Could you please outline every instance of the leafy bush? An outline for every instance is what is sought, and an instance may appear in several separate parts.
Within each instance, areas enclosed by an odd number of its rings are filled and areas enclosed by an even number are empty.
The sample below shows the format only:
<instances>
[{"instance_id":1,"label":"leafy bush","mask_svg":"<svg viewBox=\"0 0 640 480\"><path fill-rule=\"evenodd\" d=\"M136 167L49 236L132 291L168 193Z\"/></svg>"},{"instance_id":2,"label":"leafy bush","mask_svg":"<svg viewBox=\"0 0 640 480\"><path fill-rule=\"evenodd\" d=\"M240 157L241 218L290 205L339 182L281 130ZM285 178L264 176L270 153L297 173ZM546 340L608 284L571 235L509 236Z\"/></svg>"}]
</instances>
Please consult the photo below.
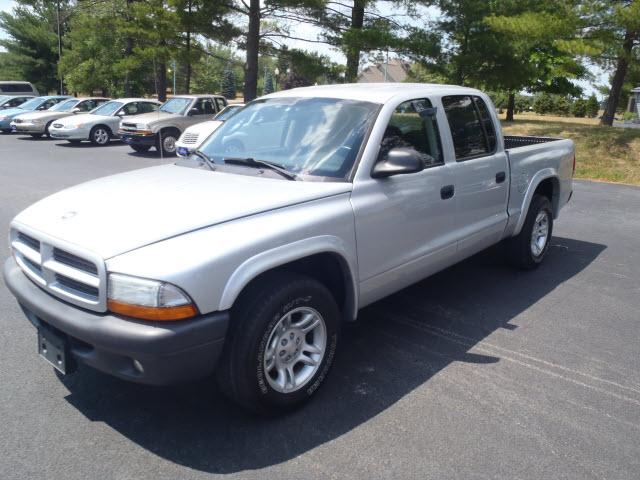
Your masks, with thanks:
<instances>
[{"instance_id":1,"label":"leafy bush","mask_svg":"<svg viewBox=\"0 0 640 480\"><path fill-rule=\"evenodd\" d=\"M554 109L554 103L553 99L551 95L546 93L542 93L536 97L534 101L533 106L535 113L542 115L552 113Z\"/></svg>"},{"instance_id":2,"label":"leafy bush","mask_svg":"<svg viewBox=\"0 0 640 480\"><path fill-rule=\"evenodd\" d=\"M575 100L571 106L571 114L576 117L585 117L587 112L587 101L581 98Z\"/></svg>"},{"instance_id":3,"label":"leafy bush","mask_svg":"<svg viewBox=\"0 0 640 480\"><path fill-rule=\"evenodd\" d=\"M590 118L594 118L598 115L599 109L599 103L595 94L592 94L587 101L586 108L586 116Z\"/></svg>"},{"instance_id":4,"label":"leafy bush","mask_svg":"<svg viewBox=\"0 0 640 480\"><path fill-rule=\"evenodd\" d=\"M626 122L629 122L638 119L638 114L633 112L624 112L623 116L623 120Z\"/></svg>"}]
</instances>

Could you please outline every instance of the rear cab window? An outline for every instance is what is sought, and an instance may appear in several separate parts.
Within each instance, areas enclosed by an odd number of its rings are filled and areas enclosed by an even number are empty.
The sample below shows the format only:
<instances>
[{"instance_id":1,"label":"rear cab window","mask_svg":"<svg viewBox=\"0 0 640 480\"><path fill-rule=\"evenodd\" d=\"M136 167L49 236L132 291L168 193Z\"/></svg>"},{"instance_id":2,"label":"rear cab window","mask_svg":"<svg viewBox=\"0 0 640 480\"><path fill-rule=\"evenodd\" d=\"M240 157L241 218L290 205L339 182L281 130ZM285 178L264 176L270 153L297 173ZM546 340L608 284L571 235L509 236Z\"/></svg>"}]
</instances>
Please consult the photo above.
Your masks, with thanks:
<instances>
[{"instance_id":1,"label":"rear cab window","mask_svg":"<svg viewBox=\"0 0 640 480\"><path fill-rule=\"evenodd\" d=\"M463 161L490 155L496 151L496 133L494 124L486 104L482 98L472 95L443 96L442 101L450 129L457 161Z\"/></svg>"}]
</instances>

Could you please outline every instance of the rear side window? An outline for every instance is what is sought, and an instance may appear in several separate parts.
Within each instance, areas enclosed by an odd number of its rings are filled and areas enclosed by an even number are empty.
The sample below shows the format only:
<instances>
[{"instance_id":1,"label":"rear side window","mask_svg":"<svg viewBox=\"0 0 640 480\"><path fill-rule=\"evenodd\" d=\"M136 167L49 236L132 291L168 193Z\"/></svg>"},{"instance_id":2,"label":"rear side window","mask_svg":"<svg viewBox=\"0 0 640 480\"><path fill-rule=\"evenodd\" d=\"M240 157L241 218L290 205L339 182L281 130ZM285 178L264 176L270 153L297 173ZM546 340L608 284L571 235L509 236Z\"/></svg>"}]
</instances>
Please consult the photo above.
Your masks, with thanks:
<instances>
[{"instance_id":1,"label":"rear side window","mask_svg":"<svg viewBox=\"0 0 640 480\"><path fill-rule=\"evenodd\" d=\"M483 101L479 97L464 95L466 96L448 96L442 98L443 104L453 139L456 160L461 161L491 154L495 150L496 142L495 130L487 108Z\"/></svg>"},{"instance_id":2,"label":"rear side window","mask_svg":"<svg viewBox=\"0 0 640 480\"><path fill-rule=\"evenodd\" d=\"M443 160L439 133L435 116L435 110L428 99L417 99L404 102L398 106L392 115L384 134L381 146L382 155L392 148L401 147L412 147L424 156L425 166L428 167L443 164Z\"/></svg>"},{"instance_id":3,"label":"rear side window","mask_svg":"<svg viewBox=\"0 0 640 480\"><path fill-rule=\"evenodd\" d=\"M216 97L215 100L218 112L219 111L220 111L227 105L226 100L223 99L219 97Z\"/></svg>"},{"instance_id":4,"label":"rear side window","mask_svg":"<svg viewBox=\"0 0 640 480\"><path fill-rule=\"evenodd\" d=\"M11 93L32 92L33 90L32 86L27 83L10 83L6 84L0 84L0 92Z\"/></svg>"}]
</instances>

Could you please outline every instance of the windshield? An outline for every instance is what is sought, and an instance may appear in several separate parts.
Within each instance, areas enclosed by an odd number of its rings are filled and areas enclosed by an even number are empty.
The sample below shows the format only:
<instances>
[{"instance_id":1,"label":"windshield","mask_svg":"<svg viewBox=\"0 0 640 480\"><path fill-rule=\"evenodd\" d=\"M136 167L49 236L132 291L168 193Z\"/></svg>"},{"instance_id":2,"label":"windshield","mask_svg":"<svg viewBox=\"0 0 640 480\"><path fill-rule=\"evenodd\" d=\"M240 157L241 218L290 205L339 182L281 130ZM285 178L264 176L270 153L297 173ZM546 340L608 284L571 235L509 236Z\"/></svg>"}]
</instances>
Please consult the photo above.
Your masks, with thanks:
<instances>
[{"instance_id":1,"label":"windshield","mask_svg":"<svg viewBox=\"0 0 640 480\"><path fill-rule=\"evenodd\" d=\"M123 106L123 103L115 101L109 101L98 107L90 112L91 114L96 115L109 116L116 112L120 108Z\"/></svg>"},{"instance_id":2,"label":"windshield","mask_svg":"<svg viewBox=\"0 0 640 480\"><path fill-rule=\"evenodd\" d=\"M75 99L71 99L71 100L64 101L57 104L50 108L49 107L49 111L68 111L72 109L78 102L79 101Z\"/></svg>"},{"instance_id":3,"label":"windshield","mask_svg":"<svg viewBox=\"0 0 640 480\"><path fill-rule=\"evenodd\" d=\"M219 113L213 118L216 120L225 121L233 115L238 112L241 107L242 109L242 106L238 105L234 105L232 106L228 106L226 107Z\"/></svg>"},{"instance_id":4,"label":"windshield","mask_svg":"<svg viewBox=\"0 0 640 480\"><path fill-rule=\"evenodd\" d=\"M0 95L0 104L4 103L11 98L11 97L4 95Z\"/></svg>"},{"instance_id":5,"label":"windshield","mask_svg":"<svg viewBox=\"0 0 640 480\"><path fill-rule=\"evenodd\" d=\"M177 114L183 114L186 109L192 100L187 98L172 98L167 101L160 107L160 111Z\"/></svg>"},{"instance_id":6,"label":"windshield","mask_svg":"<svg viewBox=\"0 0 640 480\"><path fill-rule=\"evenodd\" d=\"M31 99L17 107L16 108L27 110L34 110L39 106L47 100L41 97L37 97L32 99Z\"/></svg>"},{"instance_id":7,"label":"windshield","mask_svg":"<svg viewBox=\"0 0 640 480\"><path fill-rule=\"evenodd\" d=\"M271 98L255 101L239 110L210 136L200 150L217 163L224 163L224 158L251 158L277 163L293 173L336 178L347 177L355 161L366 133L373 120L379 105L366 102L327 98Z\"/></svg>"}]
</instances>

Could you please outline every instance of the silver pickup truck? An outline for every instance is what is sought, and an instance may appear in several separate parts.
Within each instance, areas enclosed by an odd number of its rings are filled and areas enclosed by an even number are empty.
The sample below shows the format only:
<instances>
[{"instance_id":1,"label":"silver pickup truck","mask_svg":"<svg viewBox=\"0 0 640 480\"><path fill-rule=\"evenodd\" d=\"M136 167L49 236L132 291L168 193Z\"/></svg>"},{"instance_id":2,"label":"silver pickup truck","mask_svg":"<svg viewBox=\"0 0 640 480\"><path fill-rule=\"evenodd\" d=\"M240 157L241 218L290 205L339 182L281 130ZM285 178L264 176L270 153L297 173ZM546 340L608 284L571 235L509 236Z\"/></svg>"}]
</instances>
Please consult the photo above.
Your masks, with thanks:
<instances>
[{"instance_id":1,"label":"silver pickup truck","mask_svg":"<svg viewBox=\"0 0 640 480\"><path fill-rule=\"evenodd\" d=\"M205 95L184 95L171 97L156 111L133 116L122 119L118 133L124 142L137 152L145 152L154 147L164 156L176 155L176 142L185 129L192 125L209 120L227 105L227 101L222 95Z\"/></svg>"},{"instance_id":2,"label":"silver pickup truck","mask_svg":"<svg viewBox=\"0 0 640 480\"><path fill-rule=\"evenodd\" d=\"M158 166L95 180L54 194L24 210L11 222L10 241L13 255L4 266L4 279L38 332L39 353L59 370L68 373L80 362L129 381L165 385L215 373L224 392L245 407L266 414L286 411L311 397L327 376L339 344L341 323L355 320L361 308L501 241L512 264L529 270L540 265L549 247L554 221L571 196L575 162L573 142L563 139L503 136L490 98L478 90L452 86L416 84L362 84L311 87L278 92L255 100L221 126L194 154L171 165Z\"/></svg>"}]
</instances>

